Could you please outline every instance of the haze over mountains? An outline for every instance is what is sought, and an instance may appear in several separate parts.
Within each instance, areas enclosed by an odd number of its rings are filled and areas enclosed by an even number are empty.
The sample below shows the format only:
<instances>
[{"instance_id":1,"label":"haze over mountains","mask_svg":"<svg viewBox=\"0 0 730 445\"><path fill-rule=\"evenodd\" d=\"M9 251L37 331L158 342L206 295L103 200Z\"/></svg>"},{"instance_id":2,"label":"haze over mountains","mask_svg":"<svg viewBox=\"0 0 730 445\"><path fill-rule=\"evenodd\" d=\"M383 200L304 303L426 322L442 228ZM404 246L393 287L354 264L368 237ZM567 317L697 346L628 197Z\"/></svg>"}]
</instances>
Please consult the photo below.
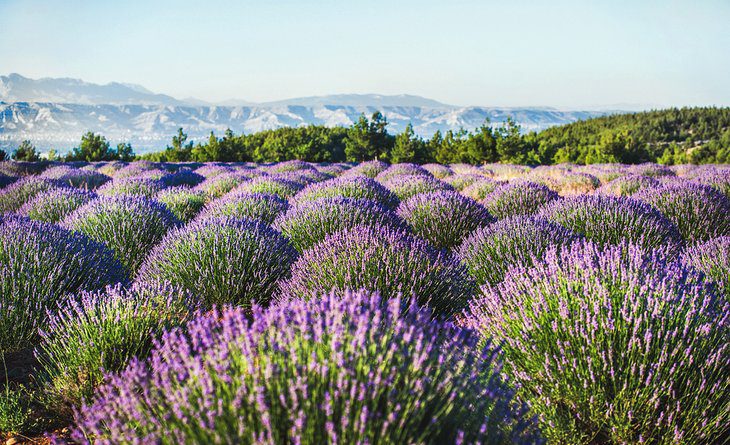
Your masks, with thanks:
<instances>
[{"instance_id":1,"label":"haze over mountains","mask_svg":"<svg viewBox=\"0 0 730 445\"><path fill-rule=\"evenodd\" d=\"M410 121L419 135L429 137L436 131L478 128L487 119L498 125L511 115L525 130L537 130L606 114L611 111L566 111L543 107L515 108L463 107L444 104L431 99L410 95L345 94L299 98L261 103L233 100L212 104L195 98L179 99L150 91L139 85L113 82L104 86L68 78L30 79L17 74L0 77L0 147L14 147L24 139L30 139L41 150L54 148L63 152L75 146L84 132L92 131L105 135L111 142L130 141L138 153L163 148L180 126L194 139L207 138L211 130L220 135L229 128L235 132L253 132L281 127L314 124L332 126L349 126L363 113L369 115L379 110L388 118L390 133L401 132Z\"/></svg>"}]
</instances>

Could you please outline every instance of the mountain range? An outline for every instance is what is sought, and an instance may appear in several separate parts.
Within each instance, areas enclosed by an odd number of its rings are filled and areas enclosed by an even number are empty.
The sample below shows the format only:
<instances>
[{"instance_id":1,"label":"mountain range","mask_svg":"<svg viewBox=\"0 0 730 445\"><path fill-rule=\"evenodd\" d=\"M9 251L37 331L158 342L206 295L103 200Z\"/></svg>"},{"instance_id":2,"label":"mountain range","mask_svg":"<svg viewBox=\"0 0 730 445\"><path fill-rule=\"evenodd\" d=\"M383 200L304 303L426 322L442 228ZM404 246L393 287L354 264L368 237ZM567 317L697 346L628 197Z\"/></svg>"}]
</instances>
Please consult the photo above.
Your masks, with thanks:
<instances>
[{"instance_id":1,"label":"mountain range","mask_svg":"<svg viewBox=\"0 0 730 445\"><path fill-rule=\"evenodd\" d=\"M236 133L312 124L331 126L350 126L362 113L369 115L379 110L388 118L390 133L399 133L411 122L417 134L428 138L437 131L478 128L486 119L495 124L503 123L509 115L526 130L537 130L606 114L612 111L568 111L542 107L508 108L452 106L431 99L410 95L347 94L307 97L261 103L233 100L215 104L192 98L180 100L164 94L157 94L139 85L114 82L101 85L68 78L30 79L17 74L0 77L0 148L11 148L28 138L41 150L53 148L63 152L76 145L85 131L93 131L104 135L112 142L129 141L138 153L162 148L181 126L193 141L207 138L211 130L221 135L228 127Z\"/></svg>"}]
</instances>

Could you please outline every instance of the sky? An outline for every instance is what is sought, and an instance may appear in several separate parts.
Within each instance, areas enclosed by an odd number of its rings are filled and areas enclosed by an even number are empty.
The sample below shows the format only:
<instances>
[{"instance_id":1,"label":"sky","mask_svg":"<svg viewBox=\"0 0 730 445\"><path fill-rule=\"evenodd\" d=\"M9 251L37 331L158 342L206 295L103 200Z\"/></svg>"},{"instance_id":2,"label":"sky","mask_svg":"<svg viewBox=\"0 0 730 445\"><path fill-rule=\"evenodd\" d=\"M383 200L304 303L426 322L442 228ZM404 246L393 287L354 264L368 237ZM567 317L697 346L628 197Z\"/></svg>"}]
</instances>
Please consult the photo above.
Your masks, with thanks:
<instances>
[{"instance_id":1,"label":"sky","mask_svg":"<svg viewBox=\"0 0 730 445\"><path fill-rule=\"evenodd\" d=\"M344 0L178 1L86 1L0 0L0 74L18 73L27 77L73 77L96 83L127 82L179 98L194 97L213 102L231 99L259 102L306 96L355 93L414 94L462 106L549 106L568 109L730 105L730 0L499 0L348 1Z\"/></svg>"}]
</instances>

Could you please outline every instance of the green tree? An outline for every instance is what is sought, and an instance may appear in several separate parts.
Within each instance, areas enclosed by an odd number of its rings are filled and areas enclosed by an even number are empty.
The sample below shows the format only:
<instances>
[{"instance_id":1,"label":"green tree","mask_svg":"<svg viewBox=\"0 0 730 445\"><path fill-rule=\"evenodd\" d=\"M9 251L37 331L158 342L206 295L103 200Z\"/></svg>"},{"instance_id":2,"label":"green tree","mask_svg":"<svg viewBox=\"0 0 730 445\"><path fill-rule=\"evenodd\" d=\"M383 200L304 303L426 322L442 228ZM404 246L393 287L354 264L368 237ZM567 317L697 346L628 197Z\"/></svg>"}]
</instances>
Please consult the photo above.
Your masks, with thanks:
<instances>
[{"instance_id":1,"label":"green tree","mask_svg":"<svg viewBox=\"0 0 730 445\"><path fill-rule=\"evenodd\" d=\"M16 150L12 153L12 159L19 161L36 162L40 160L40 155L35 146L28 140L23 140Z\"/></svg>"},{"instance_id":2,"label":"green tree","mask_svg":"<svg viewBox=\"0 0 730 445\"><path fill-rule=\"evenodd\" d=\"M411 123L409 123L403 132L395 136L395 142L390 154L390 162L394 163L413 162L417 160L417 157L422 150L421 146L423 142L420 138L416 136Z\"/></svg>"},{"instance_id":3,"label":"green tree","mask_svg":"<svg viewBox=\"0 0 730 445\"><path fill-rule=\"evenodd\" d=\"M363 113L361 114L357 122L352 125L349 129L345 141L345 148L346 160L349 162L361 162L372 159L372 150L370 146L370 123Z\"/></svg>"},{"instance_id":4,"label":"green tree","mask_svg":"<svg viewBox=\"0 0 730 445\"><path fill-rule=\"evenodd\" d=\"M80 145L72 150L65 158L66 161L84 161L91 162L117 160L117 152L111 148L109 143L104 136L96 134L92 132L87 132L82 137Z\"/></svg>"},{"instance_id":5,"label":"green tree","mask_svg":"<svg viewBox=\"0 0 730 445\"><path fill-rule=\"evenodd\" d=\"M135 154L131 146L131 144L127 143L118 143L116 150L116 156L119 160L127 162L135 160Z\"/></svg>"},{"instance_id":6,"label":"green tree","mask_svg":"<svg viewBox=\"0 0 730 445\"><path fill-rule=\"evenodd\" d=\"M527 158L527 147L521 132L521 127L509 116L505 123L496 130L496 150L499 157L500 161L508 163L522 164L526 162Z\"/></svg>"},{"instance_id":7,"label":"green tree","mask_svg":"<svg viewBox=\"0 0 730 445\"><path fill-rule=\"evenodd\" d=\"M5 161L7 158L7 154L4 150L0 149L0 161Z\"/></svg>"},{"instance_id":8,"label":"green tree","mask_svg":"<svg viewBox=\"0 0 730 445\"><path fill-rule=\"evenodd\" d=\"M56 149L50 149L47 155L47 160L50 161L57 161L61 159Z\"/></svg>"}]
</instances>

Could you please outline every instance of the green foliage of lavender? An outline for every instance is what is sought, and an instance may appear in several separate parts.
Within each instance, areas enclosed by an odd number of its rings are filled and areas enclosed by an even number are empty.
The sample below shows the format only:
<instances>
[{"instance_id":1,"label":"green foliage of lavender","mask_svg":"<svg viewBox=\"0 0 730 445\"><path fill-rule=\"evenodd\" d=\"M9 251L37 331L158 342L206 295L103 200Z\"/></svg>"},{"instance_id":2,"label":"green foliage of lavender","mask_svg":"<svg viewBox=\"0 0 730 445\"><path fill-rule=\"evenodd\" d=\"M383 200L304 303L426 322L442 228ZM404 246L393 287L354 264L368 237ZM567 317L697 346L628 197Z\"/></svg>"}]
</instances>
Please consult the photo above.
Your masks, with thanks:
<instances>
[{"instance_id":1,"label":"green foliage of lavender","mask_svg":"<svg viewBox=\"0 0 730 445\"><path fill-rule=\"evenodd\" d=\"M41 192L18 209L17 213L38 221L57 223L63 219L78 208L94 199L97 196L92 192L88 192L71 188L53 188L46 191Z\"/></svg>"},{"instance_id":2,"label":"green foliage of lavender","mask_svg":"<svg viewBox=\"0 0 730 445\"><path fill-rule=\"evenodd\" d=\"M684 263L706 274L708 278L712 280L717 284L719 289L724 295L728 302L730 302L730 236L724 236L690 247L683 253L682 258Z\"/></svg>"},{"instance_id":3,"label":"green foliage of lavender","mask_svg":"<svg viewBox=\"0 0 730 445\"><path fill-rule=\"evenodd\" d=\"M189 291L198 298L203 306L210 307L214 305L229 304L249 307L255 303L266 305L278 288L279 281L289 276L291 265L298 255L285 237L264 223L254 220L247 220L225 217L195 220L184 227L173 231L151 252L139 272L137 281L145 283L171 282Z\"/></svg>"},{"instance_id":4,"label":"green foliage of lavender","mask_svg":"<svg viewBox=\"0 0 730 445\"><path fill-rule=\"evenodd\" d=\"M481 204L454 191L425 192L414 196L400 204L397 213L410 227L414 234L424 239L438 249L452 249L459 245L468 234L495 221L495 220Z\"/></svg>"},{"instance_id":5,"label":"green foliage of lavender","mask_svg":"<svg viewBox=\"0 0 730 445\"><path fill-rule=\"evenodd\" d=\"M570 247L554 248L543 256L544 260L531 269L517 269L509 273L501 285L484 289L485 295L472 305L468 323L490 337L502 339L509 373L541 422L542 430L549 441L556 443L596 443L711 444L730 433L730 401L728 397L730 356L727 340L730 333L730 307L700 275L683 267L667 251L655 252L630 245L602 248L594 244L573 243Z\"/></svg>"},{"instance_id":6,"label":"green foliage of lavender","mask_svg":"<svg viewBox=\"0 0 730 445\"><path fill-rule=\"evenodd\" d=\"M178 219L184 223L189 222L198 215L208 201L208 196L204 191L194 190L185 186L178 186L165 189L157 193L155 199L165 205Z\"/></svg>"},{"instance_id":7,"label":"green foliage of lavender","mask_svg":"<svg viewBox=\"0 0 730 445\"><path fill-rule=\"evenodd\" d=\"M147 363L134 361L122 374L110 376L108 383L99 389L95 402L78 411L73 437L80 442L127 444L146 442L163 444L242 443L348 444L353 443L424 444L459 443L506 444L539 443L523 410L501 378L499 352L489 347L477 347L475 336L470 331L433 321L430 313L413 306L405 310L400 299L383 300L376 294L346 292L283 303L264 312L256 307L251 324L246 313L240 309L206 314L193 321L186 331L167 332Z\"/></svg>"},{"instance_id":8,"label":"green foliage of lavender","mask_svg":"<svg viewBox=\"0 0 730 445\"><path fill-rule=\"evenodd\" d=\"M207 218L232 217L242 219L254 219L270 224L281 214L287 210L289 206L287 201L274 194L255 193L234 190L222 197L212 201L207 204L201 213L200 218Z\"/></svg>"},{"instance_id":9,"label":"green foliage of lavender","mask_svg":"<svg viewBox=\"0 0 730 445\"><path fill-rule=\"evenodd\" d=\"M62 222L65 227L85 235L94 240L105 244L113 250L116 256L133 276L153 246L160 242L168 230L176 227L181 223L162 203L139 196L129 195L100 197L79 208Z\"/></svg>"},{"instance_id":10,"label":"green foliage of lavender","mask_svg":"<svg viewBox=\"0 0 730 445\"><path fill-rule=\"evenodd\" d=\"M82 403L94 395L96 387L103 383L105 372L117 372L123 370L133 357L144 359L152 348L154 339L159 337L163 330L184 324L192 313L192 299L188 294L172 286L163 283L150 286L139 285L126 289L118 285L101 291L85 293L59 304L54 310L41 334L42 339L36 350L36 354L42 366L41 378L52 410L70 415L72 407L80 407Z\"/></svg>"},{"instance_id":11,"label":"green foliage of lavender","mask_svg":"<svg viewBox=\"0 0 730 445\"><path fill-rule=\"evenodd\" d=\"M37 339L37 330L46 324L46 310L52 308L61 298L81 290L93 290L118 282L125 282L127 278L120 263L115 260L110 250L84 236L72 233L55 225L30 220L16 216L0 218L0 354L15 351L33 344Z\"/></svg>"},{"instance_id":12,"label":"green foliage of lavender","mask_svg":"<svg viewBox=\"0 0 730 445\"><path fill-rule=\"evenodd\" d=\"M337 197L339 198L323 198L312 201L306 201L295 205L275 220L274 227L282 232L291 242L294 247L301 252L312 247L333 233L352 229L358 226L379 227L388 227L394 229L405 229L406 225L394 212L370 200Z\"/></svg>"}]
</instances>

